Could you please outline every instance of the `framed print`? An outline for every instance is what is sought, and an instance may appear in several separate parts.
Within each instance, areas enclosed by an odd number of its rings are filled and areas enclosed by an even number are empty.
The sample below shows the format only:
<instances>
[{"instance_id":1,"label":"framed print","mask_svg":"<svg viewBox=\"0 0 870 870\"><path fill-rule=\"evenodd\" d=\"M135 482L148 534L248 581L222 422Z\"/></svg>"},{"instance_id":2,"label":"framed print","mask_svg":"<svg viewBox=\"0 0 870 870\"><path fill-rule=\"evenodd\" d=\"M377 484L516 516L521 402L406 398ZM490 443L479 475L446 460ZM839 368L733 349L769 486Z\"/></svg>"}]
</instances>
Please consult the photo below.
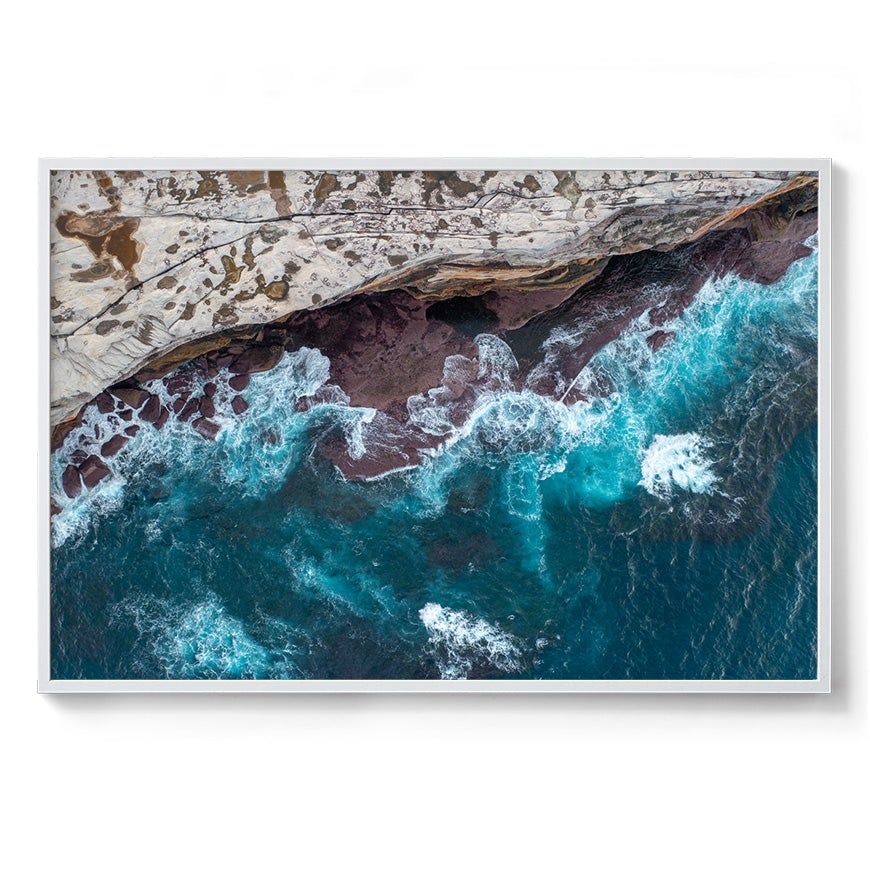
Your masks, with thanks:
<instances>
[{"instance_id":1,"label":"framed print","mask_svg":"<svg viewBox=\"0 0 870 870\"><path fill-rule=\"evenodd\" d=\"M40 166L42 426L40 497L40 691L830 691L829 316L830 164L829 160L198 160L44 160Z\"/></svg>"}]
</instances>

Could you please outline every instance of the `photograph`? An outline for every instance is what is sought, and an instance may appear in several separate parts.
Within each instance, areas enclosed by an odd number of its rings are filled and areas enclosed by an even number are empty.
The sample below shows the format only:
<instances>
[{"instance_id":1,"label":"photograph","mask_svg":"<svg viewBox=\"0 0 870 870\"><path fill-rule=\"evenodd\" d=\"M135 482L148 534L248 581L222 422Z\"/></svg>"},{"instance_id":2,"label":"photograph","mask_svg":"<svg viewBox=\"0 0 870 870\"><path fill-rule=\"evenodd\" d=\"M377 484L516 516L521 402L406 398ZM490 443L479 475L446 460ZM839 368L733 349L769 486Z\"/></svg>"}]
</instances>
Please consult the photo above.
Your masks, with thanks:
<instances>
[{"instance_id":1,"label":"photograph","mask_svg":"<svg viewBox=\"0 0 870 870\"><path fill-rule=\"evenodd\" d=\"M4 51L6 313L3 441L6 716L4 865L17 870L256 870L286 863L304 870L489 870L632 870L661 862L669 870L810 870L867 866L870 768L869 302L862 240L870 236L870 51L852 6L655 4L262 3L249 7L97 2L17 7Z\"/></svg>"},{"instance_id":2,"label":"photograph","mask_svg":"<svg viewBox=\"0 0 870 870\"><path fill-rule=\"evenodd\" d=\"M790 685L790 690L827 691L826 569L820 559L821 307L830 227L819 217L827 194L828 160L757 161L531 164L526 168L424 164L211 162L142 162L44 161L47 317L46 600L43 610L46 673L41 687L194 684L423 688L437 684L502 689L624 690L674 681L682 690Z\"/></svg>"}]
</instances>

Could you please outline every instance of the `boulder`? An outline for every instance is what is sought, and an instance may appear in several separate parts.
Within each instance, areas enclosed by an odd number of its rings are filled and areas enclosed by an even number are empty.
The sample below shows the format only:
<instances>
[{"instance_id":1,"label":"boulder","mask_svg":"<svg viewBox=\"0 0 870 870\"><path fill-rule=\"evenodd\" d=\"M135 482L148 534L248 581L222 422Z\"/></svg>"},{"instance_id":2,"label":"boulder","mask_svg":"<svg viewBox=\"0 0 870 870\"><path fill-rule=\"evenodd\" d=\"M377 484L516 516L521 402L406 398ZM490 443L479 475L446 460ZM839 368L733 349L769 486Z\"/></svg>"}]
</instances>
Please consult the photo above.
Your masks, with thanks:
<instances>
[{"instance_id":1,"label":"boulder","mask_svg":"<svg viewBox=\"0 0 870 870\"><path fill-rule=\"evenodd\" d=\"M64 491L69 498L75 498L82 492L82 481L79 469L72 465L67 465L62 475L62 484Z\"/></svg>"},{"instance_id":2,"label":"boulder","mask_svg":"<svg viewBox=\"0 0 870 870\"><path fill-rule=\"evenodd\" d=\"M249 405L242 396L236 395L231 402L231 406L234 412L238 415L245 413L248 409Z\"/></svg>"},{"instance_id":3,"label":"boulder","mask_svg":"<svg viewBox=\"0 0 870 870\"><path fill-rule=\"evenodd\" d=\"M96 406L101 413L106 414L111 413L115 408L115 400L112 396L105 392L98 394L95 400Z\"/></svg>"},{"instance_id":4,"label":"boulder","mask_svg":"<svg viewBox=\"0 0 870 870\"><path fill-rule=\"evenodd\" d=\"M157 396L151 395L146 401L139 414L140 420L151 423L155 423L159 417L162 409L160 401Z\"/></svg>"},{"instance_id":5,"label":"boulder","mask_svg":"<svg viewBox=\"0 0 870 870\"><path fill-rule=\"evenodd\" d=\"M81 479L88 488L92 489L104 479L110 476L111 472L107 465L97 456L91 454L79 467L79 471L81 475Z\"/></svg>"},{"instance_id":6,"label":"boulder","mask_svg":"<svg viewBox=\"0 0 870 870\"><path fill-rule=\"evenodd\" d=\"M100 452L103 457L110 457L116 455L128 441L128 438L121 434L116 434L105 443L102 446Z\"/></svg>"},{"instance_id":7,"label":"boulder","mask_svg":"<svg viewBox=\"0 0 870 870\"><path fill-rule=\"evenodd\" d=\"M277 344L270 345L256 345L249 348L243 353L235 357L229 368L230 372L234 374L252 374L267 371L275 367L282 358L284 351L284 346Z\"/></svg>"},{"instance_id":8,"label":"boulder","mask_svg":"<svg viewBox=\"0 0 870 870\"><path fill-rule=\"evenodd\" d=\"M217 391L217 385L213 382L210 381L205 384L203 391L205 396L210 398L214 397Z\"/></svg>"},{"instance_id":9,"label":"boulder","mask_svg":"<svg viewBox=\"0 0 870 870\"><path fill-rule=\"evenodd\" d=\"M229 386L236 391L242 391L250 384L250 376L247 374L242 374L240 375L235 375L229 379Z\"/></svg>"},{"instance_id":10,"label":"boulder","mask_svg":"<svg viewBox=\"0 0 870 870\"><path fill-rule=\"evenodd\" d=\"M142 407L149 398L150 394L147 390L135 387L127 387L115 386L110 388L111 393L127 405L133 408L138 409Z\"/></svg>"},{"instance_id":11,"label":"boulder","mask_svg":"<svg viewBox=\"0 0 870 870\"><path fill-rule=\"evenodd\" d=\"M183 422L190 420L194 415L199 413L199 409L200 403L198 399L192 397L184 406L182 410L178 415L178 419Z\"/></svg>"},{"instance_id":12,"label":"boulder","mask_svg":"<svg viewBox=\"0 0 870 870\"><path fill-rule=\"evenodd\" d=\"M210 418L214 417L216 411L213 399L207 395L200 400L200 413L203 417Z\"/></svg>"},{"instance_id":13,"label":"boulder","mask_svg":"<svg viewBox=\"0 0 870 870\"><path fill-rule=\"evenodd\" d=\"M169 409L165 407L162 407L158 419L153 423L154 427L158 430L162 429L168 420L170 415Z\"/></svg>"},{"instance_id":14,"label":"boulder","mask_svg":"<svg viewBox=\"0 0 870 870\"><path fill-rule=\"evenodd\" d=\"M127 436L132 437L136 435L140 431L140 427L137 425L132 425L125 428L124 432Z\"/></svg>"},{"instance_id":15,"label":"boulder","mask_svg":"<svg viewBox=\"0 0 870 870\"><path fill-rule=\"evenodd\" d=\"M176 373L170 377L166 378L164 382L166 388L170 395L179 395L186 392L190 392L192 384L192 379L190 375L186 373Z\"/></svg>"},{"instance_id":16,"label":"boulder","mask_svg":"<svg viewBox=\"0 0 870 870\"><path fill-rule=\"evenodd\" d=\"M201 417L197 417L192 424L194 429L202 436L209 440L215 440L216 437L220 430L220 426L211 420Z\"/></svg>"},{"instance_id":17,"label":"boulder","mask_svg":"<svg viewBox=\"0 0 870 870\"><path fill-rule=\"evenodd\" d=\"M56 425L52 431L50 445L52 453L62 446L67 436L70 432L81 424L84 415L85 407L83 406L76 415Z\"/></svg>"}]
</instances>

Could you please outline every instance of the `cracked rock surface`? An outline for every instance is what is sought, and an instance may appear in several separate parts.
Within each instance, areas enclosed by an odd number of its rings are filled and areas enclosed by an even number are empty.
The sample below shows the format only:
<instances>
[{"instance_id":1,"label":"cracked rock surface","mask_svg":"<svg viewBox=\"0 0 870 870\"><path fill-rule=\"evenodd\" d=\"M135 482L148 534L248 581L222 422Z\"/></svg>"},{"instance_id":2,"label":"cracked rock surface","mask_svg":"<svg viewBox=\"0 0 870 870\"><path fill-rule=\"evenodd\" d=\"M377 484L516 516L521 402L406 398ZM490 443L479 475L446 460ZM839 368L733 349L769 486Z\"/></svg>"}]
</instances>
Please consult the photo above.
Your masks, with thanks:
<instances>
[{"instance_id":1,"label":"cracked rock surface","mask_svg":"<svg viewBox=\"0 0 870 870\"><path fill-rule=\"evenodd\" d=\"M62 423L103 390L147 367L172 370L177 364L228 342L227 335L250 329L253 336L261 325L362 292L403 290L420 299L476 296L496 289L566 294L599 276L611 256L672 247L697 239L754 206L789 189L815 183L815 175L790 172L716 171L264 171L136 171L54 170L51 181L51 424Z\"/></svg>"}]
</instances>

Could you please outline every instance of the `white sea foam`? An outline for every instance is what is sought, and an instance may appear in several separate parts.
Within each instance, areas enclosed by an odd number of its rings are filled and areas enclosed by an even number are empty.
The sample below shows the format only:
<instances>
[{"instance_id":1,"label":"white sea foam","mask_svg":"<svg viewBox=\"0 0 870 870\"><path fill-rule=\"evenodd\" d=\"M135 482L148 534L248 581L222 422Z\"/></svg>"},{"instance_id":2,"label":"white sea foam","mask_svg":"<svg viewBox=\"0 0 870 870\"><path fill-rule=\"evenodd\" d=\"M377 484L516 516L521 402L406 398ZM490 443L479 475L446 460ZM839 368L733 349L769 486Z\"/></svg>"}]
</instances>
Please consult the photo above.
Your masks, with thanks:
<instances>
[{"instance_id":1,"label":"white sea foam","mask_svg":"<svg viewBox=\"0 0 870 870\"><path fill-rule=\"evenodd\" d=\"M466 679L474 666L483 664L508 673L521 671L521 650L516 638L481 619L477 619L461 611L455 611L435 603L427 603L418 613L429 635L429 641L437 657L437 664L442 679Z\"/></svg>"},{"instance_id":2,"label":"white sea foam","mask_svg":"<svg viewBox=\"0 0 870 870\"><path fill-rule=\"evenodd\" d=\"M146 538L150 543L156 540L161 536L162 532L161 523L157 520L151 520L145 525L144 530Z\"/></svg>"},{"instance_id":3,"label":"white sea foam","mask_svg":"<svg viewBox=\"0 0 870 870\"><path fill-rule=\"evenodd\" d=\"M409 425L413 426L425 433L440 437L448 435L457 428L451 419L451 403L454 397L453 393L450 388L443 386L431 389L424 394L417 394L408 398L406 404L409 414ZM445 378L447 366L445 362Z\"/></svg>"},{"instance_id":4,"label":"white sea foam","mask_svg":"<svg viewBox=\"0 0 870 870\"><path fill-rule=\"evenodd\" d=\"M348 453L351 459L358 460L367 453L367 447L365 442L368 425L375 420L377 413L373 408L349 408L342 421Z\"/></svg>"},{"instance_id":5,"label":"white sea foam","mask_svg":"<svg viewBox=\"0 0 870 870\"><path fill-rule=\"evenodd\" d=\"M477 363L463 355L452 355L445 358L441 385L426 392L409 397L406 404L409 412L409 424L425 432L439 437L450 436L451 444L464 431L468 431L468 421L475 418L499 395L511 389L513 377L518 369L518 364L508 345L496 336L483 333L474 338L479 352ZM469 385L473 387L474 407L470 415L460 413L461 422L457 425L455 399Z\"/></svg>"},{"instance_id":6,"label":"white sea foam","mask_svg":"<svg viewBox=\"0 0 870 870\"><path fill-rule=\"evenodd\" d=\"M114 608L113 619L132 622L139 634L138 644L149 660L153 655L161 664L170 679L208 678L251 678L264 677L270 672L271 658L269 651L250 637L241 621L227 613L223 604L213 594L195 604L174 605L148 595L136 595L127 598Z\"/></svg>"},{"instance_id":7,"label":"white sea foam","mask_svg":"<svg viewBox=\"0 0 870 870\"><path fill-rule=\"evenodd\" d=\"M268 652L248 636L241 622L229 616L221 605L209 600L186 610L177 623L169 625L157 646L157 651L166 664L168 677L198 677L202 675L217 677L257 677L265 674L269 664Z\"/></svg>"},{"instance_id":8,"label":"white sea foam","mask_svg":"<svg viewBox=\"0 0 870 870\"><path fill-rule=\"evenodd\" d=\"M518 364L511 349L502 339L490 334L483 333L475 337L475 342L478 348L479 372L480 379L497 387L506 388L511 386L513 377L518 369Z\"/></svg>"},{"instance_id":9,"label":"white sea foam","mask_svg":"<svg viewBox=\"0 0 870 870\"><path fill-rule=\"evenodd\" d=\"M669 499L676 488L696 493L709 493L717 479L711 469L711 461L704 453L711 445L695 432L676 435L656 435L643 454L641 471L642 477L640 484L651 494L664 499Z\"/></svg>"},{"instance_id":10,"label":"white sea foam","mask_svg":"<svg viewBox=\"0 0 870 870\"><path fill-rule=\"evenodd\" d=\"M506 493L513 514L526 519L534 519L540 516L541 506L540 482L566 471L570 454L582 445L592 448L605 437L618 399L613 396L567 406L555 400L526 391L487 391L480 395L466 418L458 425L452 425L443 444L436 448L420 450L424 461L414 477L423 515L438 517L446 507L453 477L469 462L519 462L526 470L519 474L512 492ZM528 473L528 458L534 453L533 474Z\"/></svg>"},{"instance_id":11,"label":"white sea foam","mask_svg":"<svg viewBox=\"0 0 870 870\"><path fill-rule=\"evenodd\" d=\"M103 482L94 490L83 489L82 493L75 499L69 499L61 489L53 494L53 498L62 508L62 512L51 519L51 543L54 548L59 547L69 540L74 540L86 534L95 518L108 515L115 512L123 505L126 480L117 476Z\"/></svg>"},{"instance_id":12,"label":"white sea foam","mask_svg":"<svg viewBox=\"0 0 870 870\"><path fill-rule=\"evenodd\" d=\"M285 355L273 370L254 376L243 394L250 408L243 416L236 415L230 404L237 392L229 387L230 372L222 369L214 379L215 422L222 426L215 442L206 441L188 422L181 422L172 410L162 431L139 419L140 410L131 409L132 420L123 421L116 412L103 413L93 404L86 409L81 424L68 434L63 446L52 455L52 497L62 512L52 519L52 545L56 547L87 532L94 519L117 510L124 504L124 487L149 463L163 462L175 467L202 468L204 457L214 457L212 473L220 474L230 483L242 484L254 493L278 486L301 457L298 435L307 427L306 415L296 412L296 400L315 394L329 379L330 361L317 350L306 348ZM93 489L84 488L76 498L67 497L61 483L64 467L73 463L76 450L100 457L112 474ZM170 409L178 397L169 394L161 379L147 383L146 388L160 399L163 406ZM203 371L191 366L188 371L192 396L201 397L208 379ZM100 450L113 436L121 434L128 439L115 456L103 457ZM327 400L346 405L346 396L337 389L329 393ZM262 440L264 430L275 429L280 435L275 444ZM130 437L125 431L134 424L140 430ZM352 419L348 430L354 434Z\"/></svg>"},{"instance_id":13,"label":"white sea foam","mask_svg":"<svg viewBox=\"0 0 870 870\"><path fill-rule=\"evenodd\" d=\"M359 570L349 570L339 551L334 555L330 553L322 559L299 557L300 547L296 544L285 549L284 554L296 592L327 600L335 607L349 611L361 617L380 611L391 620L402 610L392 590L367 572ZM293 518L288 518L288 525L293 525Z\"/></svg>"}]
</instances>

